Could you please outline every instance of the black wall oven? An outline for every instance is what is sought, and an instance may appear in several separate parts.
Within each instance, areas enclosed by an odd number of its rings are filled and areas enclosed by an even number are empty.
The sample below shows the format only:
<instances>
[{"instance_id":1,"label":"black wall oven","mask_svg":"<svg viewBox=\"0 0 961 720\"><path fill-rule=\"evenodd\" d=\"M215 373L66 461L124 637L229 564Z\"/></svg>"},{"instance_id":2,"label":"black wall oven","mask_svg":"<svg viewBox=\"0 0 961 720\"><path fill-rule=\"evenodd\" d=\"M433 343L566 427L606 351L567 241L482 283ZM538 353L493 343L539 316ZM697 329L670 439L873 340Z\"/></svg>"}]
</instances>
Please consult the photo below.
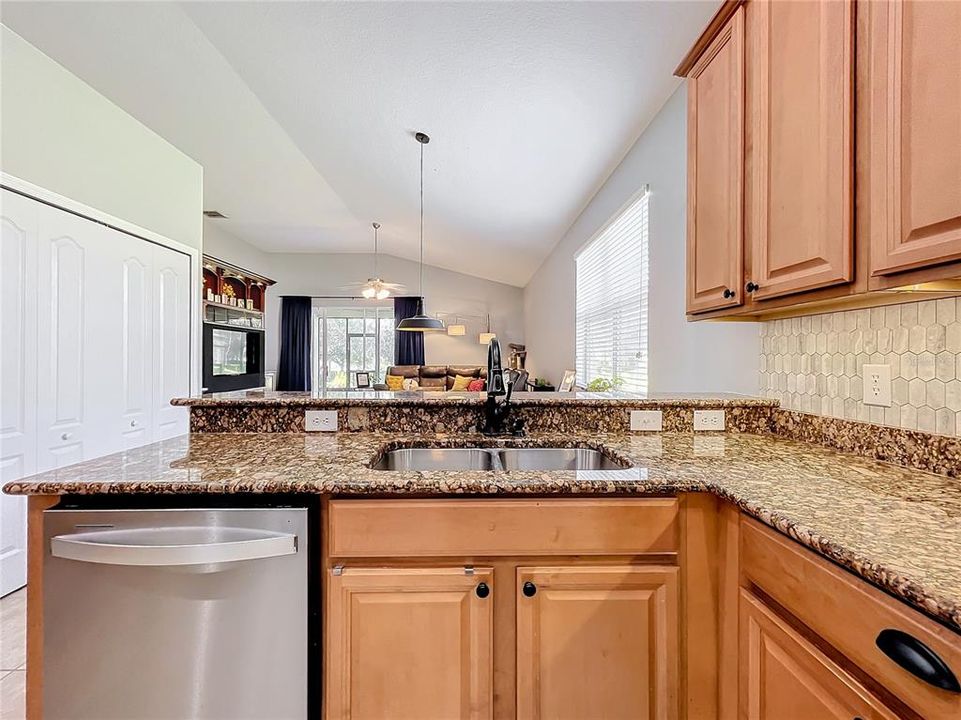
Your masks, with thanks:
<instances>
[{"instance_id":1,"label":"black wall oven","mask_svg":"<svg viewBox=\"0 0 961 720\"><path fill-rule=\"evenodd\" d=\"M265 337L263 329L257 329L205 322L203 328L203 382L204 392L223 392L263 387L265 383L264 366Z\"/></svg>"}]
</instances>

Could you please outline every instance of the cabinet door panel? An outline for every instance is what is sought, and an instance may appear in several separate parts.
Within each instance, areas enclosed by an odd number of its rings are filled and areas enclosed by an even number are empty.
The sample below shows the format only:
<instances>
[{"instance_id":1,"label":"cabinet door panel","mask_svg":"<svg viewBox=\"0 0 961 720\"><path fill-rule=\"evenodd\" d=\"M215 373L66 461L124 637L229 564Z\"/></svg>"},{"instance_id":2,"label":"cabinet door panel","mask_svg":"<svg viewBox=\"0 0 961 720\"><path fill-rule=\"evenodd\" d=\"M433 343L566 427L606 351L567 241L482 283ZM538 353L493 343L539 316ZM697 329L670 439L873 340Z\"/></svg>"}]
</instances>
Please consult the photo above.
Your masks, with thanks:
<instances>
[{"instance_id":1,"label":"cabinet door panel","mask_svg":"<svg viewBox=\"0 0 961 720\"><path fill-rule=\"evenodd\" d=\"M607 566L603 567L526 567L517 569L517 718L677 718L678 648L677 567L638 566ZM533 582L537 591L529 598L521 592L525 582Z\"/></svg>"},{"instance_id":2,"label":"cabinet door panel","mask_svg":"<svg viewBox=\"0 0 961 720\"><path fill-rule=\"evenodd\" d=\"M742 589L740 597L741 667L741 716L750 720L808 720L812 718L846 720L857 717L867 720L894 720L897 716L870 694L867 690L786 624L749 592Z\"/></svg>"},{"instance_id":3,"label":"cabinet door panel","mask_svg":"<svg viewBox=\"0 0 961 720\"><path fill-rule=\"evenodd\" d=\"M491 568L475 568L473 575L467 575L462 567L450 568L346 568L341 575L331 575L328 589L326 699L328 720L339 719L382 718L418 720L425 718L490 718L492 707L492 642L493 574ZM486 583L491 593L482 598L475 592L480 582Z\"/></svg>"},{"instance_id":4,"label":"cabinet door panel","mask_svg":"<svg viewBox=\"0 0 961 720\"><path fill-rule=\"evenodd\" d=\"M752 136L752 251L750 280L759 286L753 297L759 300L851 281L853 276L852 221L853 195L853 2L780 2L757 0L748 5L751 21L750 83Z\"/></svg>"},{"instance_id":5,"label":"cabinet door panel","mask_svg":"<svg viewBox=\"0 0 961 720\"><path fill-rule=\"evenodd\" d=\"M154 409L155 441L188 433L189 417L188 408L170 406L171 398L189 396L190 359L190 259L187 255L159 246L152 246L153 284L154 295L153 302Z\"/></svg>"},{"instance_id":6,"label":"cabinet door panel","mask_svg":"<svg viewBox=\"0 0 961 720\"><path fill-rule=\"evenodd\" d=\"M151 413L153 408L152 343L152 293L151 286L150 245L129 238L127 250L120 255L119 271L122 275L122 308L123 316L122 339L122 356L123 370L121 378L123 406L121 424L124 448L132 448L152 442Z\"/></svg>"},{"instance_id":7,"label":"cabinet door panel","mask_svg":"<svg viewBox=\"0 0 961 720\"><path fill-rule=\"evenodd\" d=\"M0 485L36 472L36 359L37 345L36 276L37 210L32 201L4 189L0 194L2 205L0 220L0 325L2 332L0 343ZM0 597L15 590L26 583L26 498L0 494Z\"/></svg>"},{"instance_id":8,"label":"cabinet door panel","mask_svg":"<svg viewBox=\"0 0 961 720\"><path fill-rule=\"evenodd\" d=\"M688 160L687 311L693 313L737 305L742 302L743 229L744 119L744 10L740 8L694 67L688 78Z\"/></svg>"},{"instance_id":9,"label":"cabinet door panel","mask_svg":"<svg viewBox=\"0 0 961 720\"><path fill-rule=\"evenodd\" d=\"M958 40L961 35L961 3L951 0L924 2L896 0L870 3L872 42L872 93L871 164L872 222L871 266L873 275L883 275L961 259L961 54L958 50Z\"/></svg>"}]
</instances>

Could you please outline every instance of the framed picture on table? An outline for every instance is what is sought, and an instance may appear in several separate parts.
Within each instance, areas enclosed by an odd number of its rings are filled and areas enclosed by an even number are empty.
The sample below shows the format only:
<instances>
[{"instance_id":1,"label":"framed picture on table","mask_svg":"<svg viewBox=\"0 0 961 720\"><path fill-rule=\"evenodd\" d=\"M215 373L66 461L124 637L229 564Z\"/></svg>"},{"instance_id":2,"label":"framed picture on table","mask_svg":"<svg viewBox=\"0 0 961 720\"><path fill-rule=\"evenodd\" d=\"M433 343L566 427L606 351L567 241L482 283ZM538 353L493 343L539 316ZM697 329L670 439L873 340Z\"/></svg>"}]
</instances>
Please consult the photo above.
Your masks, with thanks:
<instances>
[{"instance_id":1,"label":"framed picture on table","mask_svg":"<svg viewBox=\"0 0 961 720\"><path fill-rule=\"evenodd\" d=\"M562 380L558 389L559 392L569 392L573 390L575 379L575 370L565 370Z\"/></svg>"},{"instance_id":2,"label":"framed picture on table","mask_svg":"<svg viewBox=\"0 0 961 720\"><path fill-rule=\"evenodd\" d=\"M370 388L371 385L370 380L370 376L369 372L356 372L356 388L361 389Z\"/></svg>"}]
</instances>

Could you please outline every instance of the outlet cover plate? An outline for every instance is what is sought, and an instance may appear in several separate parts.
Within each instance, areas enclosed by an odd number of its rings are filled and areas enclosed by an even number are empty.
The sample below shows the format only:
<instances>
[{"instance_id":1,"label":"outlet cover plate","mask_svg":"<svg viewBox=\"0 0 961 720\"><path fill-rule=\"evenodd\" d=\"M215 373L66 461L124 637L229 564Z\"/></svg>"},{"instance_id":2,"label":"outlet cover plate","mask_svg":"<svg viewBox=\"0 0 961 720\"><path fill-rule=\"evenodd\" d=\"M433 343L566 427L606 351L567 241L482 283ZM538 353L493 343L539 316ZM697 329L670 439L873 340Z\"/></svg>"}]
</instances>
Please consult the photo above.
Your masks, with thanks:
<instances>
[{"instance_id":1,"label":"outlet cover plate","mask_svg":"<svg viewBox=\"0 0 961 720\"><path fill-rule=\"evenodd\" d=\"M694 410L694 431L725 431L725 410Z\"/></svg>"},{"instance_id":2,"label":"outlet cover plate","mask_svg":"<svg viewBox=\"0 0 961 720\"><path fill-rule=\"evenodd\" d=\"M635 410L630 412L630 427L631 431L640 431L657 432L662 431L663 419L662 411L658 410Z\"/></svg>"},{"instance_id":3,"label":"outlet cover plate","mask_svg":"<svg viewBox=\"0 0 961 720\"><path fill-rule=\"evenodd\" d=\"M865 405L887 407L892 406L892 389L891 366L886 364L864 364L863 369L863 401Z\"/></svg>"},{"instance_id":4,"label":"outlet cover plate","mask_svg":"<svg viewBox=\"0 0 961 720\"><path fill-rule=\"evenodd\" d=\"M332 432L337 431L338 427L337 411L315 410L309 410L305 412L305 430L309 432L314 432L318 431L327 432Z\"/></svg>"}]
</instances>

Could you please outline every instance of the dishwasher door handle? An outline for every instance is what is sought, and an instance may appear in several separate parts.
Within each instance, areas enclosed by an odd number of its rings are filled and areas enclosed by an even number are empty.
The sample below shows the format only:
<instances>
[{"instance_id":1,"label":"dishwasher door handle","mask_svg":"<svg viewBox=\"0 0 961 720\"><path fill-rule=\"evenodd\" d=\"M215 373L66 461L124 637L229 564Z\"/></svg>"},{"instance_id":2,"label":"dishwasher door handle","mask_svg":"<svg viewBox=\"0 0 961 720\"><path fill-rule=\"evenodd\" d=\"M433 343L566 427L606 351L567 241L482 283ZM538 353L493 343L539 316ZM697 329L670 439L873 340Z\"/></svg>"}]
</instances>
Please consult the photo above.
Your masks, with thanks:
<instances>
[{"instance_id":1,"label":"dishwasher door handle","mask_svg":"<svg viewBox=\"0 0 961 720\"><path fill-rule=\"evenodd\" d=\"M244 561L297 554L297 537L293 534L243 528L199 526L120 529L60 535L51 538L50 550L54 557L90 563L135 566L184 566Z\"/></svg>"}]
</instances>

